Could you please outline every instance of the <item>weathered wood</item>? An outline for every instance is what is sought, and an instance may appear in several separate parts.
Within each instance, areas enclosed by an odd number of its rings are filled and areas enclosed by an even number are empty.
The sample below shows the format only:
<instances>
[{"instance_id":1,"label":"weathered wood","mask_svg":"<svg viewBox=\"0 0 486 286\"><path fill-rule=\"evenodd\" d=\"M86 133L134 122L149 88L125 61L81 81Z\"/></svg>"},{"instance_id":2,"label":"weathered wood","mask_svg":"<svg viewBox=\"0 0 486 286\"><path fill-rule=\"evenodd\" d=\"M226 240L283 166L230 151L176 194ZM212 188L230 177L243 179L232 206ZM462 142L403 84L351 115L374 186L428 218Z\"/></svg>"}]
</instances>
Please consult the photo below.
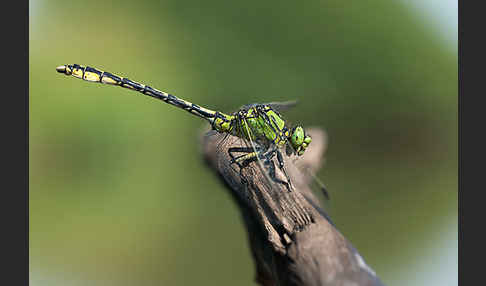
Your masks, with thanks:
<instances>
[{"instance_id":1,"label":"weathered wood","mask_svg":"<svg viewBox=\"0 0 486 286\"><path fill-rule=\"evenodd\" d=\"M240 169L236 164L231 165L227 150L231 147L243 147L239 138L231 137L223 141L224 135L210 130L203 138L203 154L210 167L215 170L228 187L239 207L247 230L252 254L256 264L256 279L262 286L313 285L383 285L352 245L348 241L335 227L321 207L318 199L309 187L312 178L309 173L318 171L327 145L325 133L319 129L308 129L313 139L305 154L298 160L284 156L286 169L295 187L294 191L289 191L284 184L268 180L253 162L249 167ZM285 181L285 175L276 167L276 178ZM301 172L302 169L308 169L310 172Z\"/></svg>"}]
</instances>

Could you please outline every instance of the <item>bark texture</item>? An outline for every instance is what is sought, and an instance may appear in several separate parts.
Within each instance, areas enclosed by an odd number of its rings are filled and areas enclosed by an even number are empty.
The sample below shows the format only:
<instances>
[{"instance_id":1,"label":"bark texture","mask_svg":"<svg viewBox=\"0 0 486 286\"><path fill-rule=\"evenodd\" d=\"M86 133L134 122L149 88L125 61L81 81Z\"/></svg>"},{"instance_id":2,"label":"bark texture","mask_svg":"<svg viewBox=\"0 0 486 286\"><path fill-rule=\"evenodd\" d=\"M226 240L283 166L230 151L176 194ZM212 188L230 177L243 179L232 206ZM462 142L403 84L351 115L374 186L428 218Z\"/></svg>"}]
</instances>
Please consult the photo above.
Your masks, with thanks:
<instances>
[{"instance_id":1,"label":"bark texture","mask_svg":"<svg viewBox=\"0 0 486 286\"><path fill-rule=\"evenodd\" d=\"M225 183L235 200L241 212L247 231L251 250L256 266L256 281L263 286L283 286L298 285L302 286L321 285L343 286L348 285L383 285L372 270L364 261L358 252L336 228L320 205L320 202L309 186L312 180L312 175L320 168L327 147L326 132L316 128L307 129L313 140L305 154L297 160L293 157L284 156L285 166L296 190L289 192L285 184L277 183L265 176L255 162L241 169L236 164L230 165L231 159L227 151L231 147L244 147L240 138L231 137L221 140L226 136L211 130L203 136L203 154L207 163ZM276 167L275 178L286 181L284 174ZM275 158L274 163L278 166Z\"/></svg>"}]
</instances>

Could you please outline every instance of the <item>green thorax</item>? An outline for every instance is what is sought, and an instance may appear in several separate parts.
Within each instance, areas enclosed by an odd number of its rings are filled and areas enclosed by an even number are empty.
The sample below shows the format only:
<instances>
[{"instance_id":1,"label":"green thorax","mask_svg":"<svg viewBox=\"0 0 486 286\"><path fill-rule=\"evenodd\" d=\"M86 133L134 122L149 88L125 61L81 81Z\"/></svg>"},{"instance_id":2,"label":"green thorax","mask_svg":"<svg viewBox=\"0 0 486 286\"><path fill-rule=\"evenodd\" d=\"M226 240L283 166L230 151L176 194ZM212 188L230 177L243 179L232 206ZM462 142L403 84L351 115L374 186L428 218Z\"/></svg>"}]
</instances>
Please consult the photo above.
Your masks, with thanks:
<instances>
[{"instance_id":1,"label":"green thorax","mask_svg":"<svg viewBox=\"0 0 486 286\"><path fill-rule=\"evenodd\" d=\"M233 128L231 131L232 134L250 140L276 144L280 147L284 145L287 141L289 134L288 130L285 126L285 122L281 116L274 110L270 107L265 105L254 105L254 106L241 110L235 114L235 121L234 125L238 128Z\"/></svg>"}]
</instances>

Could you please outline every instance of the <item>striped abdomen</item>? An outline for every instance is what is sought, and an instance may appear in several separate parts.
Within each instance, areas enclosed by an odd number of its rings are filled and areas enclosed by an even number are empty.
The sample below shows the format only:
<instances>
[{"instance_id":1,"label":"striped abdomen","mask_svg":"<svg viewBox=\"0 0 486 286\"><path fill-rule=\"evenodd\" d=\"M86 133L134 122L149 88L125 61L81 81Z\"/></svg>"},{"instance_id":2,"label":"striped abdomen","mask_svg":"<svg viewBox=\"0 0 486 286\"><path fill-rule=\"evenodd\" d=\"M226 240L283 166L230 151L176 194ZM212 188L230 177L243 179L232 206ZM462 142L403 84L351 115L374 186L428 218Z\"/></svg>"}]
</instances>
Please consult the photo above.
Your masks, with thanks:
<instances>
[{"instance_id":1,"label":"striped abdomen","mask_svg":"<svg viewBox=\"0 0 486 286\"><path fill-rule=\"evenodd\" d=\"M231 121L235 118L234 117L223 113L211 110L181 99L175 96L148 86L111 73L102 71L88 66L86 67L80 65L74 64L72 65L65 65L55 68L58 72L73 76L80 79L91 82L96 82L124 87L164 101L165 102L185 110L197 116L208 120L214 129L220 132L229 132L232 127Z\"/></svg>"}]
</instances>

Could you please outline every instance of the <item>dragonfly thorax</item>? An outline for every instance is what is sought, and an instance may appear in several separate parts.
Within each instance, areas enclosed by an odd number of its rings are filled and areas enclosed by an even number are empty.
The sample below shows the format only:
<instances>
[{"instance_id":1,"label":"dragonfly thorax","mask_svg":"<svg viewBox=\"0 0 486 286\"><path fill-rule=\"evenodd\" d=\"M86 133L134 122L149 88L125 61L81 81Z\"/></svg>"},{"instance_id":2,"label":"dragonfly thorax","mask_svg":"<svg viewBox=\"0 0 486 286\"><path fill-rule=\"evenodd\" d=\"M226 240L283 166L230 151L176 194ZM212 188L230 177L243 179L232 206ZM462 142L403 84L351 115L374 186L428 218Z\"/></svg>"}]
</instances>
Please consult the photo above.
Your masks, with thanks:
<instances>
[{"instance_id":1,"label":"dragonfly thorax","mask_svg":"<svg viewBox=\"0 0 486 286\"><path fill-rule=\"evenodd\" d=\"M255 104L241 109L237 112L233 114L233 118L229 129L231 134L249 140L253 141L268 148L272 144L279 148L287 147L287 152L289 155L293 153L301 156L311 141L311 137L307 135L301 126L296 126L290 130L286 125L286 122L278 112L269 106L262 104Z\"/></svg>"}]
</instances>

